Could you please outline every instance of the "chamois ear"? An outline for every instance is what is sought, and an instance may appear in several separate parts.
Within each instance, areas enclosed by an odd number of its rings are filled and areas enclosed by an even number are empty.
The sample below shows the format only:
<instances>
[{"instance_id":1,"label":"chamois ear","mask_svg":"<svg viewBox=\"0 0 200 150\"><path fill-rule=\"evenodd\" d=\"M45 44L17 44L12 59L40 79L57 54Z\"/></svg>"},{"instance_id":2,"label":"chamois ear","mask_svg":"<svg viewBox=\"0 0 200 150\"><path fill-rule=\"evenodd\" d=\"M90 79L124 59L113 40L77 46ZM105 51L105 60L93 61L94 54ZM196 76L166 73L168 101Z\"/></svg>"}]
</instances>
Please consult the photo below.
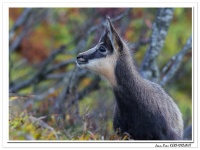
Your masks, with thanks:
<instances>
[{"instance_id":1,"label":"chamois ear","mask_svg":"<svg viewBox=\"0 0 200 150\"><path fill-rule=\"evenodd\" d=\"M101 38L100 37L99 43L103 42L110 52L112 52L114 48L113 47L112 41L110 39L110 34L107 28L106 28Z\"/></svg>"},{"instance_id":2,"label":"chamois ear","mask_svg":"<svg viewBox=\"0 0 200 150\"><path fill-rule=\"evenodd\" d=\"M123 44L122 40L116 30L111 21L109 16L107 16L107 25L108 31L110 35L110 40L112 44L112 45L116 51L117 50L119 52L121 52L123 49Z\"/></svg>"}]
</instances>

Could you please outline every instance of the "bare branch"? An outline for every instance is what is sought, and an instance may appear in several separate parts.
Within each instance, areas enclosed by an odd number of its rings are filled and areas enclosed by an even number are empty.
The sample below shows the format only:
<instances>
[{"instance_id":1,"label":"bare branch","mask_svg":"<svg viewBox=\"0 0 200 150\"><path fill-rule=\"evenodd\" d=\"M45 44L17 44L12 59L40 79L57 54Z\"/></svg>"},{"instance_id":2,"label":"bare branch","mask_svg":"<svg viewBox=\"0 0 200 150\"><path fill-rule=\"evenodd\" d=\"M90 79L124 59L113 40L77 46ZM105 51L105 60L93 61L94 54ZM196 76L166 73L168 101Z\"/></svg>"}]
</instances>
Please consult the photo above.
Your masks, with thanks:
<instances>
[{"instance_id":1,"label":"bare branch","mask_svg":"<svg viewBox=\"0 0 200 150\"><path fill-rule=\"evenodd\" d=\"M28 8L24 9L24 10L21 15L17 20L9 32L9 41L12 39L15 34L15 31L21 26L22 26L30 15L32 11L32 8Z\"/></svg>"},{"instance_id":2,"label":"bare branch","mask_svg":"<svg viewBox=\"0 0 200 150\"><path fill-rule=\"evenodd\" d=\"M160 81L160 85L164 86L175 74L181 65L182 61L184 57L187 53L187 52L191 50L192 46L192 37L190 36L187 41L186 43L180 52L178 53L170 59L170 60L165 66L162 71L161 76L162 76L162 80Z\"/></svg>"},{"instance_id":3,"label":"bare branch","mask_svg":"<svg viewBox=\"0 0 200 150\"><path fill-rule=\"evenodd\" d=\"M151 42L149 47L148 48L142 63L141 70L142 76L148 79L150 79L154 81L155 82L157 82L159 75L159 71L156 63L156 59L164 44L165 38L167 34L168 29L171 21L173 17L173 9L171 8L159 8L157 12L157 15L155 20L153 24L153 27L151 37Z\"/></svg>"},{"instance_id":4,"label":"bare branch","mask_svg":"<svg viewBox=\"0 0 200 150\"><path fill-rule=\"evenodd\" d=\"M29 33L27 32L31 30L29 30L27 28L23 30L20 34L20 35L17 36L15 40L14 40L9 48L9 51L12 52L15 50L16 50L17 46L18 47L22 40L25 36L26 35Z\"/></svg>"},{"instance_id":5,"label":"bare branch","mask_svg":"<svg viewBox=\"0 0 200 150\"><path fill-rule=\"evenodd\" d=\"M62 46L58 49L53 51L49 57L44 61L42 66L39 71L28 80L22 82L17 84L18 83L12 84L14 85L10 88L10 92L15 92L32 84L35 82L37 82L41 80L44 76L45 70L51 61L53 61L53 60L56 56L58 54L64 51L66 47L67 46Z\"/></svg>"}]
</instances>

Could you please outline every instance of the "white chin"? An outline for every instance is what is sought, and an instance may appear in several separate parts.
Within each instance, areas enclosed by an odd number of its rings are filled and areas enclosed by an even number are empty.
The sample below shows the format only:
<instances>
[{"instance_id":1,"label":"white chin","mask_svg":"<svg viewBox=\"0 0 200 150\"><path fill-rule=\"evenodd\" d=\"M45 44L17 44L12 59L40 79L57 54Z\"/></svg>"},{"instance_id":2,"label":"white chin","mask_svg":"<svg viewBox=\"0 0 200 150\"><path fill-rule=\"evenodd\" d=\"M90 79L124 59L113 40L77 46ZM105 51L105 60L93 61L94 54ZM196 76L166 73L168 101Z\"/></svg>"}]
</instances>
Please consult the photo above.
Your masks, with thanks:
<instances>
[{"instance_id":1,"label":"white chin","mask_svg":"<svg viewBox=\"0 0 200 150\"><path fill-rule=\"evenodd\" d=\"M77 62L77 66L80 68L86 68L88 66L85 64L78 64Z\"/></svg>"}]
</instances>

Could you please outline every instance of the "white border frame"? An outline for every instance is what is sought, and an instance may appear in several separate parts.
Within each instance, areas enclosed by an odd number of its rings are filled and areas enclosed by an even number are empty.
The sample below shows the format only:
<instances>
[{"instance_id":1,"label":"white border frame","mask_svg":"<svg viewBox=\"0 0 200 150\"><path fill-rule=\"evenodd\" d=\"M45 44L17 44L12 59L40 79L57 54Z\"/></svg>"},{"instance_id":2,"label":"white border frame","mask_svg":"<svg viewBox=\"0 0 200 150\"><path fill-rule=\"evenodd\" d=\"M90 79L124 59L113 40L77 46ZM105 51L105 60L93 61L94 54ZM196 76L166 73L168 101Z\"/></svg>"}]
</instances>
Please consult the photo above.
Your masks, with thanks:
<instances>
[{"instance_id":1,"label":"white border frame","mask_svg":"<svg viewBox=\"0 0 200 150\"><path fill-rule=\"evenodd\" d=\"M198 92L197 90L198 86L197 82L198 58L197 41L198 43L197 36L197 23L198 3L190 1L186 3L182 1L178 2L173 1L169 3L165 1L153 3L151 2L145 1L137 3L129 1L125 2L108 2L105 0L98 0L94 3L95 2L82 2L78 1L70 2L54 2L51 0L44 2L37 0L33 2L20 2L19 0L14 2L10 0L5 0L2 4L2 21L3 25L2 30L3 35L2 38L2 69L3 74L2 78L3 83L2 89L3 93L2 104L2 113L3 117L2 124L3 133L2 137L3 147L52 147L97 147L119 147L117 148L124 147L155 147L156 143L160 145L164 143L167 145L174 144L191 143L191 147L198 147L197 138L197 132L193 132L193 143L190 141L147 141L135 141L137 142L129 141L97 141L99 142L91 141L89 144L88 141L82 141L84 143L80 143L81 141L20 141L9 141L9 131L8 124L9 116L8 101L5 101L9 98L8 74L9 66L8 61L9 51L9 41L8 43L9 35L9 8L11 7L15 8L20 7L31 7L35 8L40 7L52 8L77 7L111 7L140 7L144 8L159 7L193 7L193 24L192 28L193 34L192 33L193 51L192 53L193 57L193 74L192 78L193 86L193 95L192 93L193 101L193 115L192 117L194 130L197 131L197 119L198 111L197 105L198 101Z\"/></svg>"}]
</instances>

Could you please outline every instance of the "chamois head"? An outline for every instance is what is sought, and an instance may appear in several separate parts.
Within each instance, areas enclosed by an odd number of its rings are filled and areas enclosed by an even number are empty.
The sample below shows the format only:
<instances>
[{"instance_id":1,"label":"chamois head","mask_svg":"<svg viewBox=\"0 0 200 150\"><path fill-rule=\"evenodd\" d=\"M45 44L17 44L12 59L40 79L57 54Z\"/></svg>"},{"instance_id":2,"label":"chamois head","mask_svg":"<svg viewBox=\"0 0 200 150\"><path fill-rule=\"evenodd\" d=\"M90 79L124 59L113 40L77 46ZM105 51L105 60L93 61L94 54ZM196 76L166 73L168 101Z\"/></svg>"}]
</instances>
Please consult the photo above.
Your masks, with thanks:
<instances>
[{"instance_id":1,"label":"chamois head","mask_svg":"<svg viewBox=\"0 0 200 150\"><path fill-rule=\"evenodd\" d=\"M77 65L82 68L86 68L104 76L105 77L110 81L114 87L116 83L115 74L114 74L117 61L120 55L127 53L126 51L127 47L123 40L122 40L111 22L110 18L108 16L107 18L107 25L103 35L96 46L84 52L79 54L77 57Z\"/></svg>"}]
</instances>

